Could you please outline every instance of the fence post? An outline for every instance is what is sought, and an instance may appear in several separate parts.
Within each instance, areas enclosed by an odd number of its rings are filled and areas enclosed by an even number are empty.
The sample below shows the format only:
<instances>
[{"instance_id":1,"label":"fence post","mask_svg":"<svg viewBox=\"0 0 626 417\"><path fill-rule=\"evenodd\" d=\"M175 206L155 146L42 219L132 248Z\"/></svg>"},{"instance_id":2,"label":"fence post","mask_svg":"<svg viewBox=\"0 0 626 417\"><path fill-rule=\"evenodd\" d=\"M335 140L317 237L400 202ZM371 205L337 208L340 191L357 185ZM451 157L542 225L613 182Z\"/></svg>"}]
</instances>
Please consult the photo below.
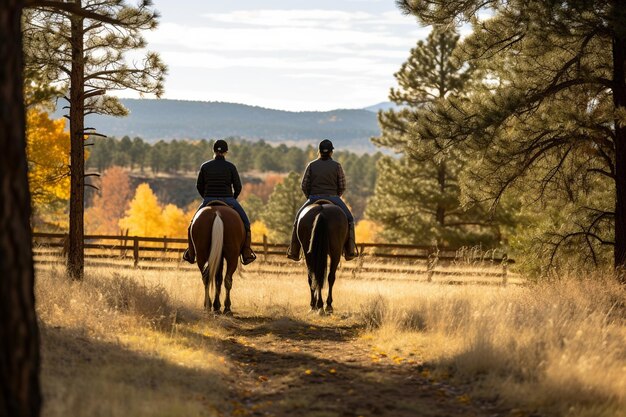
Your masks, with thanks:
<instances>
[{"instance_id":1,"label":"fence post","mask_svg":"<svg viewBox=\"0 0 626 417\"><path fill-rule=\"evenodd\" d=\"M63 243L62 252L62 256L67 256L69 252L69 242L70 244L69 237L69 233L68 235L67 233L63 235L62 245Z\"/></svg>"},{"instance_id":2,"label":"fence post","mask_svg":"<svg viewBox=\"0 0 626 417\"><path fill-rule=\"evenodd\" d=\"M428 282L432 282L432 278L434 274L436 265L437 265L438 261L438 254L439 252L438 247L435 247L430 250L429 251L427 263L427 280Z\"/></svg>"},{"instance_id":3,"label":"fence post","mask_svg":"<svg viewBox=\"0 0 626 417\"><path fill-rule=\"evenodd\" d=\"M509 265L507 253L506 255L505 253L502 260L502 270L503 268L502 277L502 284L503 286L507 285L508 279L508 263Z\"/></svg>"},{"instance_id":4,"label":"fence post","mask_svg":"<svg viewBox=\"0 0 626 417\"><path fill-rule=\"evenodd\" d=\"M138 266L139 256L139 241L137 236L134 236L133 239L133 253L134 263L134 267L136 267Z\"/></svg>"},{"instance_id":5,"label":"fence post","mask_svg":"<svg viewBox=\"0 0 626 417\"><path fill-rule=\"evenodd\" d=\"M263 256L264 262L267 262L268 250L268 246L267 237L264 233L263 238Z\"/></svg>"},{"instance_id":6,"label":"fence post","mask_svg":"<svg viewBox=\"0 0 626 417\"><path fill-rule=\"evenodd\" d=\"M127 228L125 232L122 228L120 231L120 258L124 258L126 257L126 253L127 251L125 247L127 246L129 230Z\"/></svg>"},{"instance_id":7,"label":"fence post","mask_svg":"<svg viewBox=\"0 0 626 417\"><path fill-rule=\"evenodd\" d=\"M164 259L167 255L167 236L165 235L163 236L164 242L164 248L162 257L163 255Z\"/></svg>"},{"instance_id":8,"label":"fence post","mask_svg":"<svg viewBox=\"0 0 626 417\"><path fill-rule=\"evenodd\" d=\"M363 247L362 245L361 250L361 251L358 256L355 268L353 268L352 273L352 279L356 279L360 274L362 272L364 261Z\"/></svg>"}]
</instances>

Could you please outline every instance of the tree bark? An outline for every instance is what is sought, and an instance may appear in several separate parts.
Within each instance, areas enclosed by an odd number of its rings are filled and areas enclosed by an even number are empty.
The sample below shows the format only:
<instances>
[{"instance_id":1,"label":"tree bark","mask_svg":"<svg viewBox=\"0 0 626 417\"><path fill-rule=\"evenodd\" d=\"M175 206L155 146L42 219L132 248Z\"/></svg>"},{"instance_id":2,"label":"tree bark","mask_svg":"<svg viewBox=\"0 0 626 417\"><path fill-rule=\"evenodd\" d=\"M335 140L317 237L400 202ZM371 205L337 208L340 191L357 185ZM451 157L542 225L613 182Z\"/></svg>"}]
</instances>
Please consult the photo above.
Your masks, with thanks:
<instances>
[{"instance_id":1,"label":"tree bark","mask_svg":"<svg viewBox=\"0 0 626 417\"><path fill-rule=\"evenodd\" d=\"M30 219L31 209L27 175L23 81L23 64L21 34L21 12L24 0L5 0L0 3L0 297L0 417L24 417L38 416L41 408L41 397L39 383L39 336L35 311L34 288L34 276Z\"/></svg>"},{"instance_id":2,"label":"tree bark","mask_svg":"<svg viewBox=\"0 0 626 417\"><path fill-rule=\"evenodd\" d=\"M70 79L70 136L71 140L70 155L70 202L69 225L69 246L67 267L70 278L76 280L82 280L84 272L84 134L84 49L83 45L84 27L84 20L83 16L71 15L71 33L72 63ZM81 8L81 1L77 0L77 4Z\"/></svg>"},{"instance_id":3,"label":"tree bark","mask_svg":"<svg viewBox=\"0 0 626 417\"><path fill-rule=\"evenodd\" d=\"M615 227L614 265L616 269L618 279L622 284L626 284L626 126L615 120L615 160L616 190ZM613 97L615 109L621 108L626 111L626 30L617 30L615 38L613 40L613 78L614 84Z\"/></svg>"}]
</instances>

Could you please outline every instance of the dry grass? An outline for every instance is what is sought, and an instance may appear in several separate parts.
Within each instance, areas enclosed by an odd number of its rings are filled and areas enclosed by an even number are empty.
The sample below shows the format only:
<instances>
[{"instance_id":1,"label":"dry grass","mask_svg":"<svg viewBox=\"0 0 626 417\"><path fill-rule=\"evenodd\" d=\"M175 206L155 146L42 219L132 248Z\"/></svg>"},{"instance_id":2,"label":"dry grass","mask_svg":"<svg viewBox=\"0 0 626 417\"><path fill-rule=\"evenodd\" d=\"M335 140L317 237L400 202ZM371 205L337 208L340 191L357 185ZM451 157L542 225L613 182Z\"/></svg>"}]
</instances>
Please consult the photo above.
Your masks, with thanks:
<instances>
[{"instance_id":1,"label":"dry grass","mask_svg":"<svg viewBox=\"0 0 626 417\"><path fill-rule=\"evenodd\" d=\"M576 416L624 416L626 408L626 292L608 280L597 278L580 280L565 279L560 282L529 286L496 286L446 285L413 281L408 274L396 279L346 279L338 279L334 291L336 317L364 323L363 339L380 351L394 352L398 357L417 356L425 361L434 378L448 379L475 387L474 395L494 399L509 407L551 415ZM228 391L230 362L219 353L220 342L229 336L228 326L218 320L208 320L200 311L203 295L198 271L154 271L96 268L87 270L85 283L68 283L59 270L48 266L37 270L38 309L43 326L43 377L46 400L44 416L215 415ZM234 313L275 318L278 326L292 319L309 322L333 320L307 315L309 296L306 273L258 274L249 268L235 277L232 297Z\"/></svg>"},{"instance_id":2,"label":"dry grass","mask_svg":"<svg viewBox=\"0 0 626 417\"><path fill-rule=\"evenodd\" d=\"M400 354L415 351L435 370L434 378L454 378L457 382L471 384L478 395L499 400L508 406L557 416L626 416L626 292L614 282L597 278L578 280L570 279L559 282L519 288L481 288L471 287L451 288L427 286L414 288L419 294L412 295L387 293L373 297L362 307L362 317L371 330L369 335L382 350L397 350Z\"/></svg>"},{"instance_id":3,"label":"dry grass","mask_svg":"<svg viewBox=\"0 0 626 417\"><path fill-rule=\"evenodd\" d=\"M221 339L221 328L202 322L176 293L166 291L164 287L142 280L136 273L127 275L111 270L88 271L83 283L70 283L58 269L37 270L37 302L42 331L42 379L44 394L44 416L218 416L215 406L227 392L222 380L228 372L229 366L216 350L216 344L211 338Z\"/></svg>"}]
</instances>

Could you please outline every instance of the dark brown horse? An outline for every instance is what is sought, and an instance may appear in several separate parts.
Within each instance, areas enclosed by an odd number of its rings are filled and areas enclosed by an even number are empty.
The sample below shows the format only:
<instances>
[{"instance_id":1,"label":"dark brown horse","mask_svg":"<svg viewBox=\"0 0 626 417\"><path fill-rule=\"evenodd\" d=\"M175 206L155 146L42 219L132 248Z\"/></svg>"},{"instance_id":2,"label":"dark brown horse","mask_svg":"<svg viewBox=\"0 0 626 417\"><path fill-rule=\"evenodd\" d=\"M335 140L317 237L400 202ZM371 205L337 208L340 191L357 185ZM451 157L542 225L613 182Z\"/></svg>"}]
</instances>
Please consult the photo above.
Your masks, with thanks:
<instances>
[{"instance_id":1,"label":"dark brown horse","mask_svg":"<svg viewBox=\"0 0 626 417\"><path fill-rule=\"evenodd\" d=\"M304 250L308 273L308 278L311 294L311 311L317 311L321 314L332 313L332 289L334 284L336 271L338 266L348 231L348 221L342 209L330 203L315 203L304 209L299 217L297 234ZM328 285L328 293L325 312L322 295L322 289L327 279ZM330 256L330 268L327 275L328 258Z\"/></svg>"},{"instance_id":2,"label":"dark brown horse","mask_svg":"<svg viewBox=\"0 0 626 417\"><path fill-rule=\"evenodd\" d=\"M212 306L214 312L219 314L221 306L220 301L221 284L223 280L226 291L224 303L224 314L231 314L230 291L232 287L232 278L238 266L238 259L245 237L245 232L242 220L235 210L225 205L210 205L199 210L193 218L191 228L191 238L194 246L197 259L197 264L201 272L205 290L204 306L207 311L211 311L211 304L210 291L215 288L214 300ZM224 262L226 262L226 272L223 276Z\"/></svg>"}]
</instances>

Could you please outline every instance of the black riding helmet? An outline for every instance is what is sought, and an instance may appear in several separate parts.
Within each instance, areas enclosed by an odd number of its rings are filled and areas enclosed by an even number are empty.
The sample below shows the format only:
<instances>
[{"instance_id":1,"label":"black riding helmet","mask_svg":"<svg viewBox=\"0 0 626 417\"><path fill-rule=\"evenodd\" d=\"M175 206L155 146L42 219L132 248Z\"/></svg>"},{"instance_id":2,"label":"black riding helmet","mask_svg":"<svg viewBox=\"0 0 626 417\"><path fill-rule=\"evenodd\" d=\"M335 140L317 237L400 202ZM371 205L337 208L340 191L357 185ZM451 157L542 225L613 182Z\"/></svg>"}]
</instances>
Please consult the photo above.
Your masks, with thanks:
<instances>
[{"instance_id":1,"label":"black riding helmet","mask_svg":"<svg viewBox=\"0 0 626 417\"><path fill-rule=\"evenodd\" d=\"M226 141L221 139L219 140L218 140L214 143L213 148L214 152L219 152L224 153L228 151L228 146Z\"/></svg>"},{"instance_id":2,"label":"black riding helmet","mask_svg":"<svg viewBox=\"0 0 626 417\"><path fill-rule=\"evenodd\" d=\"M334 147L331 141L327 139L323 139L319 144L318 149L321 154L327 154L333 151Z\"/></svg>"}]
</instances>

